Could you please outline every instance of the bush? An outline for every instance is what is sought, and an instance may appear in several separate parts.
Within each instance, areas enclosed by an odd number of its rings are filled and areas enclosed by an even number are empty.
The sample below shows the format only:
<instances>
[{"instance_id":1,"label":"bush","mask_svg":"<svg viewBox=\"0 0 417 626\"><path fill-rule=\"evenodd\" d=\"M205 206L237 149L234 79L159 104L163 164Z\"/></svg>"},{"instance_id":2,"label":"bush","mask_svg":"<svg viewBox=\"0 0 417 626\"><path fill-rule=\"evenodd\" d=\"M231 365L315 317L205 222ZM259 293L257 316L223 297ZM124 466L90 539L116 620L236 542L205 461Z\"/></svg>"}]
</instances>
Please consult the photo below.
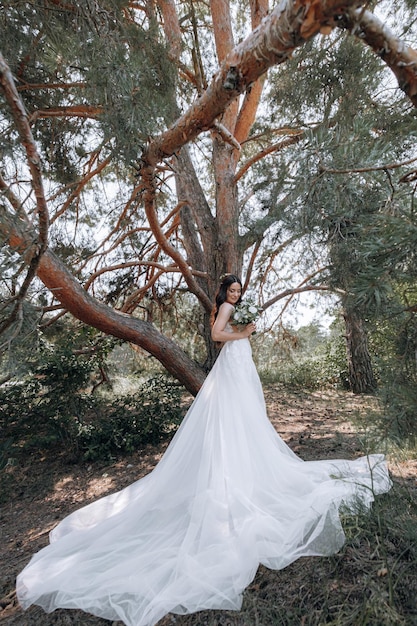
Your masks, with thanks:
<instances>
[{"instance_id":1,"label":"bush","mask_svg":"<svg viewBox=\"0 0 417 626\"><path fill-rule=\"evenodd\" d=\"M304 360L290 361L290 360L277 366L274 370L263 371L259 374L263 383L280 383L289 388L312 390L320 388L325 383L322 379L321 364L319 360L315 359L302 359Z\"/></svg>"},{"instance_id":2,"label":"bush","mask_svg":"<svg viewBox=\"0 0 417 626\"><path fill-rule=\"evenodd\" d=\"M88 382L94 362L73 354L67 347L46 352L42 363L33 368L33 372L18 382L5 384L0 390L0 428L4 434L3 440L8 442L7 449L1 455L1 466L21 451L59 447L72 454L91 460L102 459L128 452L149 443L156 443L174 431L181 420L181 388L175 383L162 375L144 381L135 394L104 399L86 393L84 389Z\"/></svg>"},{"instance_id":3,"label":"bush","mask_svg":"<svg viewBox=\"0 0 417 626\"><path fill-rule=\"evenodd\" d=\"M273 340L269 337L255 352L255 358L257 362L261 378L264 383L280 383L290 388L314 390L330 386L334 388L349 389L345 341L340 327L335 325L329 334L323 334L317 324L313 323L296 331L286 332Z\"/></svg>"},{"instance_id":4,"label":"bush","mask_svg":"<svg viewBox=\"0 0 417 626\"><path fill-rule=\"evenodd\" d=\"M77 357L65 346L55 350L45 350L42 361L33 367L32 372L16 383L7 383L0 391L0 427L12 439L14 449L44 448L63 441L71 446L75 431L74 419L93 408L96 402L91 395L83 394L80 390L87 382L93 366L92 362Z\"/></svg>"},{"instance_id":5,"label":"bush","mask_svg":"<svg viewBox=\"0 0 417 626\"><path fill-rule=\"evenodd\" d=\"M381 400L382 407L382 411L374 420L380 433L388 439L400 443L404 443L409 441L413 446L417 439L417 421L416 417L417 409L417 391L414 382L407 380L395 380L387 382L379 388L378 396Z\"/></svg>"},{"instance_id":6,"label":"bush","mask_svg":"<svg viewBox=\"0 0 417 626\"><path fill-rule=\"evenodd\" d=\"M347 372L342 370L339 363L331 358L326 354L316 354L315 356L300 358L296 360L288 360L281 363L271 370L264 370L260 372L260 376L264 384L269 383L280 383L290 388L310 390L310 391L328 387L339 388L346 389L346 380Z\"/></svg>"},{"instance_id":7,"label":"bush","mask_svg":"<svg viewBox=\"0 0 417 626\"><path fill-rule=\"evenodd\" d=\"M146 444L156 444L175 431L182 419L181 396L181 388L163 375L159 375L144 382L136 394L117 397L107 406L100 417L88 423L78 420L77 444L85 459L91 460L104 459L123 453L130 453Z\"/></svg>"}]
</instances>

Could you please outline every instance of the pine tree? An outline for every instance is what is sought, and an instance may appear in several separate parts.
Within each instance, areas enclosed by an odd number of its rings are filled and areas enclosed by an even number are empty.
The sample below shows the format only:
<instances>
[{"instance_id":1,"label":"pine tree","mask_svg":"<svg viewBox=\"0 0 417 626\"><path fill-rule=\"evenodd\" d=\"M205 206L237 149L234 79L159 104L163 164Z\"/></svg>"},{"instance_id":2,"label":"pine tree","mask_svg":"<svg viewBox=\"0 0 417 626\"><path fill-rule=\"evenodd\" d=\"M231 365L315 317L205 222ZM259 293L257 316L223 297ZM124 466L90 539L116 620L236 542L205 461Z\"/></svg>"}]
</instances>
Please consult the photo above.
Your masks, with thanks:
<instances>
[{"instance_id":1,"label":"pine tree","mask_svg":"<svg viewBox=\"0 0 417 626\"><path fill-rule=\"evenodd\" d=\"M251 2L251 16L238 4L216 1L210 4L176 5L169 0L141 5L120 0L27 3L19 0L3 3L0 21L4 33L1 65L3 174L1 178L0 233L6 248L23 255L23 262L3 284L7 299L19 304L24 297L49 299L42 311L51 315L57 303L87 324L145 348L195 394L215 356L209 339L208 316L220 275L225 271L241 272L266 306L301 289L323 288L341 290L330 269L318 273L323 261L331 265L327 221L344 217L342 176L351 181L354 171L366 167L371 172L394 172L385 165L410 158L409 129L413 128L417 78L413 61L416 51L401 45L401 24L390 34L371 12L357 8L354 2L287 3L268 10L265 2ZM165 296L187 290L199 305L200 315L190 314L190 322L200 330L207 343L207 358L202 368L176 342L160 332L152 317L155 302L162 312ZM294 244L306 247L297 271L304 274L298 283L289 283L281 269L283 254ZM15 319L5 316L4 327L17 329L20 308L15 306ZM362 192L374 178L359 176ZM414 28L403 4L405 27ZM359 233L364 215L357 213L356 227ZM404 96L392 81L393 74L400 83ZM45 287L34 282L35 273Z\"/></svg>"}]
</instances>

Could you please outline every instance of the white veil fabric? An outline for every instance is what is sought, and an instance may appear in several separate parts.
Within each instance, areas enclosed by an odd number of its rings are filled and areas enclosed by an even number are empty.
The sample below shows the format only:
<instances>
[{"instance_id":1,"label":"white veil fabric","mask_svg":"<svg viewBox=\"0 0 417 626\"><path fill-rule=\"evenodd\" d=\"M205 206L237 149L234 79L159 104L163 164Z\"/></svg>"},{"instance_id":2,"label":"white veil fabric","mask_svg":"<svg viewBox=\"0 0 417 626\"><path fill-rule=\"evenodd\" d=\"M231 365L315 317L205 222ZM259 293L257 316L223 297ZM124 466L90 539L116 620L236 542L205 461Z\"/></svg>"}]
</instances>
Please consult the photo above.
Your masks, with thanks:
<instances>
[{"instance_id":1,"label":"white veil fabric","mask_svg":"<svg viewBox=\"0 0 417 626\"><path fill-rule=\"evenodd\" d=\"M152 626L168 613L184 614L206 609L239 610L243 591L253 579L260 563L272 569L281 569L302 556L329 555L339 551L345 539L340 519L341 511L356 512L369 506L376 495L388 491L391 485L384 457L377 454L350 460L303 461L295 455L275 431L267 416L261 384L252 357L249 339L241 339L225 343L214 366L158 465L150 474L118 492L79 509L64 519L50 534L50 544L35 554L17 579L17 595L23 609L35 603L48 612L61 608L77 608L110 620L121 620L128 626Z\"/></svg>"}]
</instances>

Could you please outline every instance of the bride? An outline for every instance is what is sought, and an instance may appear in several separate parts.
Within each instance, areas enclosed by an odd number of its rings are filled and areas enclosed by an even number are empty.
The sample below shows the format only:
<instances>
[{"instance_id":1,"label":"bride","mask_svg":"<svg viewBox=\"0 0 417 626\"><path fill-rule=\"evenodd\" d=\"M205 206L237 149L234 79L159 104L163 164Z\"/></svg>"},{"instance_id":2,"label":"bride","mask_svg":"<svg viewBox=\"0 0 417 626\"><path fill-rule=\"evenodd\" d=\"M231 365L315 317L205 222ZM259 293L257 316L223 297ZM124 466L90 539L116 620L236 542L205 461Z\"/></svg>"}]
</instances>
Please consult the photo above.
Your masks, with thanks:
<instances>
[{"instance_id":1,"label":"bride","mask_svg":"<svg viewBox=\"0 0 417 626\"><path fill-rule=\"evenodd\" d=\"M51 532L49 545L36 554L17 578L17 595L23 609L35 603L48 612L58 608L77 608L109 620L121 620L128 626L152 626L167 613L185 614L205 609L240 609L243 591L253 579L260 563L272 569L281 569L302 556L329 555L338 551L345 541L339 515L340 510L354 512L370 505L375 495L389 490L391 485L383 455L371 455L354 460L303 461L293 453L276 432L267 417L261 384L252 359L249 337L256 330L253 322L238 332L228 323L235 305L241 301L241 281L235 275L226 275L220 286L213 311L212 339L224 344L217 360L160 462L150 474L117 493L107 496L72 513Z\"/></svg>"}]
</instances>

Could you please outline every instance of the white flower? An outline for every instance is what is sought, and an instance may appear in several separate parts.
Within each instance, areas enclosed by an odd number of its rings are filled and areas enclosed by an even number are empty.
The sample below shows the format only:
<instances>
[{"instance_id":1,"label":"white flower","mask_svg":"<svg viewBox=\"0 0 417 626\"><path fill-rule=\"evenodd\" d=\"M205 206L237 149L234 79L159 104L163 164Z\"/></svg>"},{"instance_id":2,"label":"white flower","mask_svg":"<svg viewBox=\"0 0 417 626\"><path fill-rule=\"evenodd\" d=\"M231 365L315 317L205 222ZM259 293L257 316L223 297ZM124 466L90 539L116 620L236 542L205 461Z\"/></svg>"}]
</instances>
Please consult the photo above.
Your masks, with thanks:
<instances>
[{"instance_id":1,"label":"white flower","mask_svg":"<svg viewBox=\"0 0 417 626\"><path fill-rule=\"evenodd\" d=\"M236 304L235 310L232 316L232 324L239 325L246 325L251 322L255 321L262 311L262 307L257 306L254 302L248 300L237 305Z\"/></svg>"}]
</instances>

